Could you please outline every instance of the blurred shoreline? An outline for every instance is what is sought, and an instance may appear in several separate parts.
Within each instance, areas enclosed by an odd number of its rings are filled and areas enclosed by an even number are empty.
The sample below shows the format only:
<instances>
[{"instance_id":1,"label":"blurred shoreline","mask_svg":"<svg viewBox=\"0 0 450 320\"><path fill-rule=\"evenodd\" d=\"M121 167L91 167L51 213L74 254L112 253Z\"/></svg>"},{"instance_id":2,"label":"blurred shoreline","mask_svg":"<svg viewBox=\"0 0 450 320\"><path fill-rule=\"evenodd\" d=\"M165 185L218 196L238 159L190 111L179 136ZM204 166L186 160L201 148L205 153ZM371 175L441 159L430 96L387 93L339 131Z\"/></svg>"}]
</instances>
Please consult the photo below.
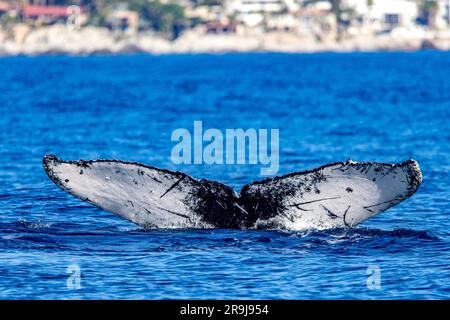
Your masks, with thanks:
<instances>
[{"instance_id":1,"label":"blurred shoreline","mask_svg":"<svg viewBox=\"0 0 450 320\"><path fill-rule=\"evenodd\" d=\"M391 51L413 51L427 49L441 50L445 51L450 50L450 31L423 30L419 32L411 32L399 30L395 32L376 34L372 33L349 36L337 41L333 39L317 39L313 37L295 35L291 33L281 31L265 32L249 31L241 33L211 34L200 28L188 30L175 40L169 40L153 32L147 32L131 34L112 32L106 28L89 26L77 30L68 28L65 24L58 24L37 28L31 28L25 24L17 24L8 35L0 30L0 56L55 54L85 55L92 54L148 53L153 54L188 53L262 52L275 52L298 53L318 52Z\"/></svg>"}]
</instances>

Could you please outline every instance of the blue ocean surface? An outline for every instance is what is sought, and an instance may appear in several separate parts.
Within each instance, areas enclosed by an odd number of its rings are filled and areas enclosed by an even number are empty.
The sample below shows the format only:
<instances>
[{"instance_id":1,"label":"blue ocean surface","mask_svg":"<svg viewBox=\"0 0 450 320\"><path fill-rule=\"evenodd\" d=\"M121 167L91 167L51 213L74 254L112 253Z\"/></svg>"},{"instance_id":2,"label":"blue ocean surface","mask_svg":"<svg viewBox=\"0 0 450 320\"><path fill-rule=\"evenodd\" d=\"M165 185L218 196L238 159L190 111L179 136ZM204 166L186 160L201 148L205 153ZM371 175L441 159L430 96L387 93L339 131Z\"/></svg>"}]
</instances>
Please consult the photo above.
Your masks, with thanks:
<instances>
[{"instance_id":1,"label":"blue ocean surface","mask_svg":"<svg viewBox=\"0 0 450 320\"><path fill-rule=\"evenodd\" d=\"M0 299L6 299L295 299L450 299L450 209L449 205L450 133L450 52L404 53L164 55L7 57L0 58L0 204ZM41 165L43 155L51 153L69 160L106 158L141 162L158 167L184 171L195 177L213 179L240 189L246 183L262 178L259 165L175 165L171 160L171 133L178 128L193 130L194 120L202 120L204 128L276 128L280 130L280 174L312 168L331 162L348 160L396 163L412 158L418 161L423 173L423 184L413 197L354 228L321 231L251 230L146 230L79 200L62 191L48 179Z\"/></svg>"}]
</instances>

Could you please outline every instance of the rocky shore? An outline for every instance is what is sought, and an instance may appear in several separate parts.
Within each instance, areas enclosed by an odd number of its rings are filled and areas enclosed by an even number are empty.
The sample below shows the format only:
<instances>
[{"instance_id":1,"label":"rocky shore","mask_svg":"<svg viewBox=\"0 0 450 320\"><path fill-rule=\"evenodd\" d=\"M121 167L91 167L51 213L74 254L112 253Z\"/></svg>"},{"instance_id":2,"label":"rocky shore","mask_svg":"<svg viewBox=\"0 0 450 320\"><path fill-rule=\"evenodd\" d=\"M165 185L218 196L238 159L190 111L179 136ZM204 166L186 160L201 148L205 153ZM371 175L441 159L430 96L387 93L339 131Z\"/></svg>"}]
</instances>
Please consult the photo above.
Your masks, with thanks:
<instances>
[{"instance_id":1,"label":"rocky shore","mask_svg":"<svg viewBox=\"0 0 450 320\"><path fill-rule=\"evenodd\" d=\"M442 31L428 31L408 33L399 31L376 35L372 34L360 34L344 38L339 42L332 40L319 40L311 36L301 36L285 32L273 32L265 33L251 32L235 34L208 34L199 28L187 31L174 41L170 41L152 33L126 34L112 32L105 28L91 27L86 27L79 30L72 30L64 25L55 25L33 29L25 25L19 24L8 30L0 30L0 55L33 55L59 53L74 55L129 53L142 52L154 54L177 53L196 53L209 52L214 53L235 52L313 52L334 51L338 52L357 51L411 51L425 49L450 50L450 30Z\"/></svg>"}]
</instances>

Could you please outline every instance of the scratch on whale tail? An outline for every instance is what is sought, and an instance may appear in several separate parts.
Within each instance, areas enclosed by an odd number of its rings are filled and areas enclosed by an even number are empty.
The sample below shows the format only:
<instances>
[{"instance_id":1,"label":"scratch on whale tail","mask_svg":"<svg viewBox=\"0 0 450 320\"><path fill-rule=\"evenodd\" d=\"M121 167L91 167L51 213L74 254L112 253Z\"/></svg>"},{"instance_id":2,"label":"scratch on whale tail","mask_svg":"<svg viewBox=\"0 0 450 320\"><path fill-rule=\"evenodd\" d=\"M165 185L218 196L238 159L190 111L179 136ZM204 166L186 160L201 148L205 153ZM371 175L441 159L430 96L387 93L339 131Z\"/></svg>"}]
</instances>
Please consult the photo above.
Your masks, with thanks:
<instances>
[{"instance_id":1,"label":"scratch on whale tail","mask_svg":"<svg viewBox=\"0 0 450 320\"><path fill-rule=\"evenodd\" d=\"M309 171L298 172L251 183L244 186L239 194L225 184L203 179L196 179L184 173L161 169L141 164L115 160L75 161L64 161L52 155L46 155L43 160L44 169L51 180L61 188L74 196L146 228L279 228L292 230L317 229L354 226L403 201L415 193L422 181L422 176L418 163L412 159L399 164L387 164L371 162L355 162L351 161L331 163Z\"/></svg>"}]
</instances>

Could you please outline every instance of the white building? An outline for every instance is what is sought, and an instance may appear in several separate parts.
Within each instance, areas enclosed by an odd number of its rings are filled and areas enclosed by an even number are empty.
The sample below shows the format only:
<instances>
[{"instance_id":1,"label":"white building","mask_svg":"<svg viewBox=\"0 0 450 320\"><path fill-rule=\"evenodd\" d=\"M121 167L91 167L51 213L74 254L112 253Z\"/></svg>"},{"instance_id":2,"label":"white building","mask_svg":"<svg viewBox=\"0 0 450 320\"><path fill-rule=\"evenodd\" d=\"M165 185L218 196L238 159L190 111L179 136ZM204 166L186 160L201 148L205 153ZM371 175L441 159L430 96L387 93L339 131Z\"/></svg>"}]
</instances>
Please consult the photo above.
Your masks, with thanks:
<instances>
[{"instance_id":1,"label":"white building","mask_svg":"<svg viewBox=\"0 0 450 320\"><path fill-rule=\"evenodd\" d=\"M238 20L249 26L255 26L263 22L265 16L267 15L281 13L287 10L286 0L228 0L226 6L227 11L230 15L234 15Z\"/></svg>"},{"instance_id":2,"label":"white building","mask_svg":"<svg viewBox=\"0 0 450 320\"><path fill-rule=\"evenodd\" d=\"M450 27L450 0L438 0L438 8L436 20L436 27L441 28L441 29Z\"/></svg>"},{"instance_id":3,"label":"white building","mask_svg":"<svg viewBox=\"0 0 450 320\"><path fill-rule=\"evenodd\" d=\"M365 23L375 25L382 29L391 29L395 27L408 27L413 26L419 13L417 2L412 0L372 0L371 2L363 0L344 0L343 4L346 8L353 9L356 15Z\"/></svg>"}]
</instances>

